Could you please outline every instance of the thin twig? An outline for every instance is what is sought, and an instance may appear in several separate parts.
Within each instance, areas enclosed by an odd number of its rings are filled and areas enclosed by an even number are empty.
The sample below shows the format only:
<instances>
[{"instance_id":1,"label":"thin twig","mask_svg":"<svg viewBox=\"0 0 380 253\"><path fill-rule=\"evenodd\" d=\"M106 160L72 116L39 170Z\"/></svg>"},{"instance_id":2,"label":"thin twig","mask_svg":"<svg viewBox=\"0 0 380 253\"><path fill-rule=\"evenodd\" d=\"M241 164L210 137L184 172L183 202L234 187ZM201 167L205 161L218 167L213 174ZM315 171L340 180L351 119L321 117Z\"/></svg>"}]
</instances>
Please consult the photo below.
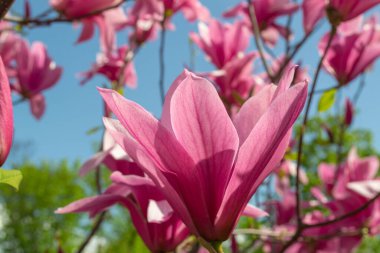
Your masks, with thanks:
<instances>
[{"instance_id":1,"label":"thin twig","mask_svg":"<svg viewBox=\"0 0 380 253\"><path fill-rule=\"evenodd\" d=\"M254 35L254 38L257 49L260 55L261 60L265 70L268 76L273 83L274 81L271 71L267 62L266 59L263 47L261 43L262 43L260 31L260 28L257 19L254 7L252 0L247 0L249 15L252 26L252 31Z\"/></svg>"},{"instance_id":2,"label":"thin twig","mask_svg":"<svg viewBox=\"0 0 380 253\"><path fill-rule=\"evenodd\" d=\"M9 10L12 5L14 2L14 0L0 0L0 20L3 19L3 18Z\"/></svg>"},{"instance_id":3,"label":"thin twig","mask_svg":"<svg viewBox=\"0 0 380 253\"><path fill-rule=\"evenodd\" d=\"M21 19L12 17L4 18L4 20L9 22L14 23L21 25L33 25L33 27L38 26L48 26L54 23L69 23L94 16L98 15L106 11L120 7L123 4L130 0L121 0L120 2L114 5L101 9L93 11L78 17L71 18L67 18L60 16L52 18L44 19L35 18L25 19Z\"/></svg>"},{"instance_id":4,"label":"thin twig","mask_svg":"<svg viewBox=\"0 0 380 253\"><path fill-rule=\"evenodd\" d=\"M102 223L103 223L106 213L106 211L103 211L98 217L94 224L92 229L85 239L81 244L79 248L76 252L77 253L82 253L88 244L91 240L92 238L97 232L100 228Z\"/></svg>"},{"instance_id":5,"label":"thin twig","mask_svg":"<svg viewBox=\"0 0 380 253\"><path fill-rule=\"evenodd\" d=\"M372 198L363 205L354 210L347 213L331 220L326 221L315 224L304 224L304 229L314 228L328 225L344 220L353 216L359 213L364 210L368 207L375 201L380 197L380 192L379 192Z\"/></svg>"},{"instance_id":6,"label":"thin twig","mask_svg":"<svg viewBox=\"0 0 380 253\"><path fill-rule=\"evenodd\" d=\"M330 32L329 39L323 54L321 58L317 67L312 85L311 92L307 103L302 125L300 135L298 146L297 160L296 175L296 183L295 181L296 189L296 212L297 228L296 232L292 238L284 245L280 252L282 253L286 251L293 243L297 241L298 237L301 236L302 232L305 227L302 220L301 209L300 183L300 170L303 152L303 145L304 135L306 131L307 127L308 117L310 112L311 106L319 76L322 68L323 62L331 45L336 32L336 28L332 27Z\"/></svg>"}]
</instances>

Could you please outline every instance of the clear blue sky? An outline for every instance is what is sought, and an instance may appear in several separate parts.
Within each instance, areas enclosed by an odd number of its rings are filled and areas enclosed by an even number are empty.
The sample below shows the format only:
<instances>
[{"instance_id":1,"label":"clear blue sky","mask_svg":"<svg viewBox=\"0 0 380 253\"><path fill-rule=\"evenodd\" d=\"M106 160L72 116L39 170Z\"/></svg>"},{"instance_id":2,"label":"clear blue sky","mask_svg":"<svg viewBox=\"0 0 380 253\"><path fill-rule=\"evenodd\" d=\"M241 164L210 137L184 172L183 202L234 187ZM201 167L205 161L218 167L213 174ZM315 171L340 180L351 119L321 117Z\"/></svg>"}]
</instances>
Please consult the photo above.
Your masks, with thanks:
<instances>
[{"instance_id":1,"label":"clear blue sky","mask_svg":"<svg viewBox=\"0 0 380 253\"><path fill-rule=\"evenodd\" d=\"M69 24L55 24L50 27L39 28L27 31L25 37L32 41L41 41L45 43L52 58L60 65L64 67L64 73L58 84L51 89L45 92L47 107L45 114L39 122L31 116L27 102L15 107L15 136L16 142L24 143L29 142L34 144L27 149L31 152L31 160L36 161L46 160L51 161L58 161L65 159L72 161L76 159L84 160L92 155L94 148L93 144L101 138L97 135L86 136L86 131L91 128L102 124L102 105L100 96L96 90L96 86L101 86L106 80L101 77L94 79L83 87L78 83L77 74L88 69L94 61L99 48L97 37L83 44L75 45L74 43L79 33L79 29L75 29ZM135 64L138 75L138 88L134 90L127 89L125 93L128 98L136 101L158 116L161 110L158 89L158 40L145 45L135 59ZM196 25L185 23L181 13L173 20L177 28L175 32L169 32L166 47L166 89L172 81L182 70L185 64L189 63L189 53L188 32L197 30ZM380 137L379 100L380 84L379 63L367 77L367 86L359 102L359 107L362 113L355 118L355 126L367 128L374 132L376 146L380 149ZM315 34L308 44L297 57L312 70L318 59L316 44L322 33ZM239 0L205 0L201 2L207 6L215 17L220 17L222 11L236 4ZM204 59L202 51L197 50L196 65L196 71L203 71L213 69ZM32 1L32 14L37 14L48 7L48 1ZM331 87L335 82L325 74L320 80L320 87ZM24 0L17 0L13 10L21 10ZM300 37L300 17L296 17L297 30L296 37ZM349 95L358 87L356 82L348 90ZM126 40L126 35L120 32L119 41Z\"/></svg>"}]
</instances>

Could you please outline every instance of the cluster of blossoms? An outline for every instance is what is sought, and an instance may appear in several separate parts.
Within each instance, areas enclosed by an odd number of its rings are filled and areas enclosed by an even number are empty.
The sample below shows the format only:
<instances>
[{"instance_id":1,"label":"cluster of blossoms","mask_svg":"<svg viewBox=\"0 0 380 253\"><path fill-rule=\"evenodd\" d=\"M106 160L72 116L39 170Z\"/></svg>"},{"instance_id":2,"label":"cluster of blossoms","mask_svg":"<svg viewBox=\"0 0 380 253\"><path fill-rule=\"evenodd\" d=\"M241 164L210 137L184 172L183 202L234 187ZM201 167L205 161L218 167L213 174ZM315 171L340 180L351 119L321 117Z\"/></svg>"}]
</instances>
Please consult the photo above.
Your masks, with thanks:
<instances>
[{"instance_id":1,"label":"cluster of blossoms","mask_svg":"<svg viewBox=\"0 0 380 253\"><path fill-rule=\"evenodd\" d=\"M379 231L379 222L380 200L376 199L370 206L345 219L329 224L331 220L354 211L359 207L364 205L378 193L380 178L376 177L379 167L379 159L374 156L363 158L359 157L355 148L351 148L346 161L338 165L333 164L321 163L318 168L318 177L321 182L318 186L312 187L310 192L312 196L311 200L301 202L302 208L307 211L303 219L304 224L311 225L321 223L327 224L306 230L302 234L303 240L292 245L287 252L350 252L357 247L366 235L377 235ZM285 159L277 170L276 188L281 200L267 202L268 209L275 210L276 216L274 231L286 238L296 230L296 203L294 191L289 184L290 178L294 176L295 164ZM268 241L265 247L266 251L271 252L281 249L281 244L277 241ZM302 177L300 177L301 183L307 185L309 181L304 171L301 171Z\"/></svg>"},{"instance_id":2,"label":"cluster of blossoms","mask_svg":"<svg viewBox=\"0 0 380 253\"><path fill-rule=\"evenodd\" d=\"M104 165L111 171L111 185L98 195L77 201L57 210L57 213L85 212L94 217L117 203L126 208L138 233L152 252L172 252L191 235L197 237L210 252L219 251L221 243L230 239L241 217L247 216L255 219L276 214L275 224L270 231L281 236L275 240L264 240L264 249L271 252L351 252L363 239L364 234L379 235L380 217L380 199L368 204L380 191L380 179L376 177L379 165L376 157L359 158L353 147L344 163L338 159L337 164L320 164L317 173L321 183L311 189L309 199L300 201L298 187L294 188L292 177L296 176L296 183L309 184L308 175L293 161L283 159L288 148L294 148L291 138L293 125L302 111L308 96L308 75L305 69L294 66L292 62L297 47L277 57L264 54L259 47L257 52L249 50L251 37L259 35L266 47L272 48L277 46L281 38L290 43L292 31L280 22L280 18L303 12L305 42L325 16L332 30L320 39L318 47L321 58L321 67L337 81L336 90L346 86L366 71L380 55L380 35L376 17L365 20L362 14L380 1L304 0L301 5L289 0L255 0L241 3L224 13L223 17L236 19L231 23L225 23L212 17L207 9L197 0L137 0L126 10L120 0L95 0L91 3L79 0L50 0L51 6L59 13L59 17L81 24L82 28L77 43L82 43L92 38L98 28L100 36L100 52L91 69L81 74L81 83L85 83L96 75L103 75L109 82L110 89L98 88L107 108L104 119L105 131L101 150L83 165L79 174L83 175ZM132 59L144 44L156 39L159 31L176 29L171 17L181 11L189 22L199 21L198 33L190 33L191 40L203 51L216 70L196 74L188 70L179 75L166 94L161 118L157 119L138 104L123 97L119 92L124 86L135 87L138 79ZM12 30L12 24L2 23L3 28L0 34L0 54L5 64L0 66L0 164L4 163L12 143L13 127L11 90L30 102L32 114L39 119L45 110L45 100L42 92L56 84L63 71L51 60L44 45L38 41L31 45ZM265 211L250 204L250 200L264 180L272 173L276 175L276 191L281 200L268 200ZM343 128L348 128L353 120L353 104L347 99ZM269 60L270 64L263 74L254 67L255 60L261 59L264 65ZM119 45L116 34L127 31L126 41ZM337 218L354 211L361 206L366 207L349 217L333 222ZM299 217L298 206L307 211ZM283 239L290 241L295 237L293 244L286 245Z\"/></svg>"}]
</instances>

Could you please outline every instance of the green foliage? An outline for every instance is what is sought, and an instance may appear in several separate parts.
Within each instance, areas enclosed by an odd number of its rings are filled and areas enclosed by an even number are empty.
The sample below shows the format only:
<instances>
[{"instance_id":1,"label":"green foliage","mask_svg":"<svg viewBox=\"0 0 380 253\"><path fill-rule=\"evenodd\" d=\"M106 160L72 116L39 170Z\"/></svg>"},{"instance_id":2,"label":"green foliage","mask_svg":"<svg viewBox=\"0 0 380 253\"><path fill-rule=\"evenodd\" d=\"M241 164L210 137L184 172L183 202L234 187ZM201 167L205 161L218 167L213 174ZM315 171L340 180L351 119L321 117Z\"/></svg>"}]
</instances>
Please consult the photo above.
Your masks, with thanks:
<instances>
[{"instance_id":1,"label":"green foliage","mask_svg":"<svg viewBox=\"0 0 380 253\"><path fill-rule=\"evenodd\" d=\"M336 116L330 115L325 115L323 116L317 116L310 119L308 125L307 132L304 139L304 143L302 165L306 168L308 173L315 172L317 167L321 162L336 163L337 159L337 144L341 129L341 125L340 123L342 119L337 120ZM360 156L365 156L377 154L377 152L373 144L373 137L370 131L362 129L345 129L343 139L342 157L346 157L350 149L354 146L357 148ZM294 160L297 156L295 148L287 157ZM295 134L294 136L298 138L301 128L299 124L295 128ZM329 135L327 129L329 129L331 137Z\"/></svg>"},{"instance_id":2,"label":"green foliage","mask_svg":"<svg viewBox=\"0 0 380 253\"><path fill-rule=\"evenodd\" d=\"M380 239L379 237L375 237L365 236L361 244L358 248L356 252L357 253L364 253L375 252L379 252L380 246Z\"/></svg>"},{"instance_id":3,"label":"green foliage","mask_svg":"<svg viewBox=\"0 0 380 253\"><path fill-rule=\"evenodd\" d=\"M58 245L62 245L65 251L69 252L78 242L82 238L76 229L80 220L80 216L75 214L65 215L58 215L54 214L55 209L69 203L74 200L84 197L84 190L79 186L76 174L72 171L67 163L63 162L57 165L53 165L49 163L44 163L37 167L37 166L27 163L19 167L22 171L25 178L20 186L20 190L17 192L4 185L0 185L1 197L1 205L4 210L2 219L5 220L0 239L0 247L3 252L57 252Z\"/></svg>"}]
</instances>

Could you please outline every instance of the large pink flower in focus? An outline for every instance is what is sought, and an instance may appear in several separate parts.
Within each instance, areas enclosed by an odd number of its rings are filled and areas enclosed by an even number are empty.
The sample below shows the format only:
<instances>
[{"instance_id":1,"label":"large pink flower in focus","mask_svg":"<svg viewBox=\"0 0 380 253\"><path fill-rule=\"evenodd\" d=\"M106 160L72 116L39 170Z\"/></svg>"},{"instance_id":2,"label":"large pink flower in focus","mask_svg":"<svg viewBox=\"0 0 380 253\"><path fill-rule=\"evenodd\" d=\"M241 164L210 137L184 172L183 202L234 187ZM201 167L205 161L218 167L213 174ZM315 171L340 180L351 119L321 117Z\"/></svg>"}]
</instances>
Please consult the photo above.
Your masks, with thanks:
<instances>
[{"instance_id":1,"label":"large pink flower in focus","mask_svg":"<svg viewBox=\"0 0 380 253\"><path fill-rule=\"evenodd\" d=\"M16 58L17 70L15 82L12 84L12 88L22 97L29 100L31 105L31 110L34 116L38 119L41 117L45 109L45 100L42 91L50 88L55 84L56 84L60 77L62 72L62 68L57 66L53 60L49 57L45 47L41 42L34 42L30 48L27 41L23 41L14 49L18 51Z\"/></svg>"},{"instance_id":2,"label":"large pink flower in focus","mask_svg":"<svg viewBox=\"0 0 380 253\"><path fill-rule=\"evenodd\" d=\"M380 0L328 0L324 1L318 0L304 0L302 5L303 13L303 22L305 33L310 33L315 27L319 20L327 14L330 21L333 25L337 26L344 22L355 18L380 3Z\"/></svg>"},{"instance_id":3,"label":"large pink flower in focus","mask_svg":"<svg viewBox=\"0 0 380 253\"><path fill-rule=\"evenodd\" d=\"M193 233L210 242L218 242L226 240L230 235L247 204L259 185L272 171L281 159L288 145L292 126L302 109L307 95L307 83L301 83L290 87L295 69L291 69L284 77L278 86L269 85L245 103L232 122L217 92L210 82L187 71L183 72L175 81L167 94L162 117L160 122L138 104L124 98L116 92L108 89L98 89L109 107L121 122L105 118L105 125L115 139L126 151L145 171L161 189L166 198L174 210ZM254 208L250 208L249 212L258 215L263 213Z\"/></svg>"},{"instance_id":4,"label":"large pink flower in focus","mask_svg":"<svg viewBox=\"0 0 380 253\"><path fill-rule=\"evenodd\" d=\"M274 45L276 42L279 34L285 37L290 33L285 27L281 25L276 22L279 17L289 15L297 11L298 5L289 0L256 0L252 1L255 11L255 13L262 36L265 42ZM228 11L224 13L224 17L234 17L240 15L242 15L245 23L248 27L252 28L248 5L247 3L240 3L235 7Z\"/></svg>"},{"instance_id":5,"label":"large pink flower in focus","mask_svg":"<svg viewBox=\"0 0 380 253\"><path fill-rule=\"evenodd\" d=\"M0 56L0 166L3 165L10 151L12 145L13 135L13 110L10 86L4 65L2 60Z\"/></svg>"},{"instance_id":6,"label":"large pink flower in focus","mask_svg":"<svg viewBox=\"0 0 380 253\"><path fill-rule=\"evenodd\" d=\"M191 33L190 37L199 48L203 50L209 60L218 68L222 68L229 62L238 57L244 56L245 51L249 45L250 37L249 31L241 21L230 24L224 24L212 18L207 25L204 23L200 23L198 27L199 34Z\"/></svg>"},{"instance_id":7,"label":"large pink flower in focus","mask_svg":"<svg viewBox=\"0 0 380 253\"><path fill-rule=\"evenodd\" d=\"M342 24L342 28L338 30L333 40L330 48L323 63L324 69L336 78L339 85L346 85L368 69L380 55L380 31L374 18L372 18L364 24L358 27L358 23L356 19L346 24ZM321 55L324 51L329 37L327 33L319 43L319 51Z\"/></svg>"}]
</instances>

